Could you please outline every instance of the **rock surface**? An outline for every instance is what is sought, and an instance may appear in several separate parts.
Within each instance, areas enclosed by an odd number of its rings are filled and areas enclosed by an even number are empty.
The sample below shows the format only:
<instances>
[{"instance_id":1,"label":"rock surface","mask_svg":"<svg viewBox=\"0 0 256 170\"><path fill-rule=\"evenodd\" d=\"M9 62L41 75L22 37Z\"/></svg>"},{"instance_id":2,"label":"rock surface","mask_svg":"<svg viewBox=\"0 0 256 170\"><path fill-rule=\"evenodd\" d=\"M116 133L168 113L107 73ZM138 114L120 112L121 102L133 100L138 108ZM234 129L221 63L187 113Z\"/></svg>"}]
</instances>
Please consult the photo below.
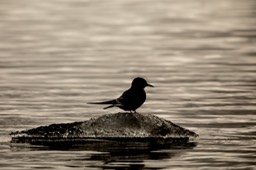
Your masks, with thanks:
<instances>
[{"instance_id":1,"label":"rock surface","mask_svg":"<svg viewBox=\"0 0 256 170\"><path fill-rule=\"evenodd\" d=\"M151 114L129 113L118 113L114 114L110 114L104 115L96 119L91 119L87 121L70 123L62 124L54 124L47 126L42 126L37 128L21 131L11 133L13 143L31 143L35 144L70 143L85 143L89 141L109 140L116 141L121 141L146 142L153 141L158 143L175 142L187 143L190 141L195 139L198 135L191 131L181 127L175 124L170 121L160 118Z\"/></svg>"}]
</instances>

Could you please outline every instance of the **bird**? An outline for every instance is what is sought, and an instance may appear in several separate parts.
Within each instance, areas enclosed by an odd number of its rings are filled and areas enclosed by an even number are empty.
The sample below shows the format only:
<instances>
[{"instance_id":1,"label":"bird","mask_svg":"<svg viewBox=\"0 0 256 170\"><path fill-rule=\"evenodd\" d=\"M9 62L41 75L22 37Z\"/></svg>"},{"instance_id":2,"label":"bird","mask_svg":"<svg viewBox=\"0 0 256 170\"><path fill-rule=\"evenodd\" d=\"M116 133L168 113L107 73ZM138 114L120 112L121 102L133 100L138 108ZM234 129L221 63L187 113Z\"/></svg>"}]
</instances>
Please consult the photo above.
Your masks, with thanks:
<instances>
[{"instance_id":1,"label":"bird","mask_svg":"<svg viewBox=\"0 0 256 170\"><path fill-rule=\"evenodd\" d=\"M146 98L146 93L144 89L144 88L148 86L151 87L155 87L147 82L144 78L140 77L135 77L137 78L134 78L129 89L123 92L121 96L116 99L100 102L90 102L87 104L104 104L109 106L102 108L104 109L108 109L113 107L117 107L125 111L128 111L136 113L136 109L137 109L145 102Z\"/></svg>"}]
</instances>

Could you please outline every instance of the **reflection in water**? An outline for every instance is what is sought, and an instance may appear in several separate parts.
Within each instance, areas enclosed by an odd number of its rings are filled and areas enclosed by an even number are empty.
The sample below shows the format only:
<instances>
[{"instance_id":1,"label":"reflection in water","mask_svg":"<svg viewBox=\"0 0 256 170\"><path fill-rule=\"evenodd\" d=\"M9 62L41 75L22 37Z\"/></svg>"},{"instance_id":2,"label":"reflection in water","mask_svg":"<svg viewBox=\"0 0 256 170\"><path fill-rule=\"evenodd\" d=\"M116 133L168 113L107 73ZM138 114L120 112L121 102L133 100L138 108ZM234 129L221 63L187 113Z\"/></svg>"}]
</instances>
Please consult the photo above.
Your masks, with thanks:
<instances>
[{"instance_id":1,"label":"reflection in water","mask_svg":"<svg viewBox=\"0 0 256 170\"><path fill-rule=\"evenodd\" d=\"M214 1L196 0L185 1L125 0L94 1L74 0L50 0L38 1L26 0L18 1L10 0L6 1L2 0L0 6L0 92L0 167L6 170L11 169L90 169L115 169L254 169L255 164L256 90L255 86L256 78L255 12L256 0L218 0ZM119 96L123 89L129 88L131 79L140 76L144 77L151 83L155 85L154 89L147 89L148 99L137 112L155 114L196 132L201 136L197 146L192 149L166 149L143 151L132 153L108 151L93 151L78 149L67 149L35 148L31 146L15 147L9 147L10 138L8 134L12 131L22 130L55 123L62 123L85 120L108 113L98 107L87 105L86 102L107 99L111 96ZM120 111L113 109L113 113Z\"/></svg>"},{"instance_id":2,"label":"reflection in water","mask_svg":"<svg viewBox=\"0 0 256 170\"><path fill-rule=\"evenodd\" d=\"M143 169L149 165L145 165L145 160L150 161L165 160L170 159L176 155L179 154L185 153L189 150L193 149L196 145L196 143L189 143L185 145L152 145L148 146L131 144L124 142L96 142L79 145L65 145L43 146L34 145L18 144L12 144L11 147L12 152L39 151L37 152L48 151L55 151L58 156L61 156L63 151L68 154L68 152L83 151L89 151L87 152L77 158L68 158L74 161L80 161L79 165L84 165L88 168L116 169ZM41 155L37 158L40 159ZM89 165L86 165L88 161ZM97 163L99 161L102 163Z\"/></svg>"},{"instance_id":3,"label":"reflection in water","mask_svg":"<svg viewBox=\"0 0 256 170\"><path fill-rule=\"evenodd\" d=\"M93 155L87 160L101 160L103 163L102 167L105 169L111 168L116 169L123 168L123 169L127 167L130 169L136 168L137 169L142 169L146 166L144 161L146 160L148 161L153 160L153 161L157 160L161 160L170 159L178 153L187 152L183 149L186 149L193 148L194 144L191 144L191 146L176 147L170 148L165 148L165 150L161 149L153 148L140 148L136 147L116 148L107 149L108 151L103 154L99 154ZM106 150L105 147L104 150ZM179 151L176 150L179 149Z\"/></svg>"}]
</instances>

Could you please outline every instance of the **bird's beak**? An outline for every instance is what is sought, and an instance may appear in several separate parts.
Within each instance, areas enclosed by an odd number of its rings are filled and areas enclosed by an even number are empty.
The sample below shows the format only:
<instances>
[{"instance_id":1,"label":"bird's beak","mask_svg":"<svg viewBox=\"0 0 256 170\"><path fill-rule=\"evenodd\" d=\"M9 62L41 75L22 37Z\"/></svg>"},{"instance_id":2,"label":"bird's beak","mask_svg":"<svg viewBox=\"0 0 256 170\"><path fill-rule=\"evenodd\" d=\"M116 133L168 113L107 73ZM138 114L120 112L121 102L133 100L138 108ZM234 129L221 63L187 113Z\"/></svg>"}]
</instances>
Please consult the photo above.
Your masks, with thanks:
<instances>
[{"instance_id":1,"label":"bird's beak","mask_svg":"<svg viewBox=\"0 0 256 170\"><path fill-rule=\"evenodd\" d=\"M147 86L151 87L155 87L153 85L149 84L147 84Z\"/></svg>"}]
</instances>

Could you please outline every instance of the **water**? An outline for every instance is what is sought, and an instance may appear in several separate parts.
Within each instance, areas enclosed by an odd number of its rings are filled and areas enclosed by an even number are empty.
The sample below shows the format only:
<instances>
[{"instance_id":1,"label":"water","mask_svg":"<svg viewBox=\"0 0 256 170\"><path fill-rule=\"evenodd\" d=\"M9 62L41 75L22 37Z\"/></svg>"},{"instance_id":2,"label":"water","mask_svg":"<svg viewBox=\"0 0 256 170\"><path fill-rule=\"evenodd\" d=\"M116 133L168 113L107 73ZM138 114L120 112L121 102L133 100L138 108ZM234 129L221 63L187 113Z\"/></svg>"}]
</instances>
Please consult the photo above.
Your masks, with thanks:
<instances>
[{"instance_id":1,"label":"water","mask_svg":"<svg viewBox=\"0 0 256 170\"><path fill-rule=\"evenodd\" d=\"M255 169L256 161L256 66L256 2L252 0L219 0L215 1L197 0L184 1L176 0L165 1L141 0L114 0L104 1L64 0L24 1L1 0L0 11L0 119L0 169L122 169ZM11 145L9 132L55 123L61 123L85 120L111 112L115 113L121 110L115 109L105 111L99 106L85 104L87 102L108 99L119 96L123 90L129 88L131 80L138 76L144 76L156 88L147 88L148 98L146 102L137 112L144 113L151 113L171 121L196 132L200 135L197 146L190 148L150 150L140 150L136 152L112 148L90 149L86 148L58 149L26 145Z\"/></svg>"}]
</instances>

